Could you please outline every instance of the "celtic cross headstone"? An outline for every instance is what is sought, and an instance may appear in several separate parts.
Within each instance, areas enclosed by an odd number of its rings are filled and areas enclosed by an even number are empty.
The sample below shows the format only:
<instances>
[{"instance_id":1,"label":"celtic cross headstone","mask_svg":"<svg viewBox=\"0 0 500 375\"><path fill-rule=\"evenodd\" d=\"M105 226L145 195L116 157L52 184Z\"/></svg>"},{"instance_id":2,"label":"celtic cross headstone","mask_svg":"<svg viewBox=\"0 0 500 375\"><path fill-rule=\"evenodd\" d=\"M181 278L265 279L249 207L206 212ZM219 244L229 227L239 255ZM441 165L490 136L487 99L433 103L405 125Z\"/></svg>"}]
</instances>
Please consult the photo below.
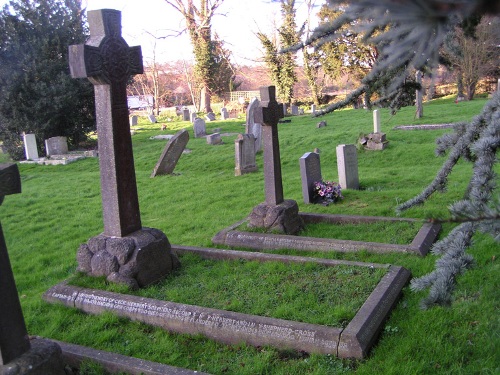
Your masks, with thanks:
<instances>
[{"instance_id":1,"label":"celtic cross headstone","mask_svg":"<svg viewBox=\"0 0 500 375\"><path fill-rule=\"evenodd\" d=\"M276 231L288 234L296 234L303 226L303 221L299 214L297 202L293 200L284 200L278 133L278 123L280 119L284 117L283 105L279 104L276 100L276 92L274 86L260 87L260 94L261 100L260 105L255 111L255 122L262 124L262 136L264 152L264 171L265 193L265 202L255 207L249 217L248 226L253 227L262 228L267 231Z\"/></svg>"},{"instance_id":2,"label":"celtic cross headstone","mask_svg":"<svg viewBox=\"0 0 500 375\"><path fill-rule=\"evenodd\" d=\"M73 45L69 47L70 72L73 78L87 78L94 84L101 182L104 228L104 235L122 237L140 229L141 224L129 122L126 87L127 81L130 76L143 73L142 55L140 47L129 47L121 35L121 11L107 9L88 11L88 19L90 30L90 40L84 45Z\"/></svg>"},{"instance_id":3,"label":"celtic cross headstone","mask_svg":"<svg viewBox=\"0 0 500 375\"><path fill-rule=\"evenodd\" d=\"M90 30L90 38L85 45L74 45L69 47L71 77L78 78L87 78L94 84L98 141L104 228L104 232L81 245L77 252L78 270L92 276L105 276L108 281L124 284L133 289L146 286L161 280L179 264L175 255L165 234L155 228L143 228L141 223L129 121L126 87L129 76L143 73L141 47L129 47L121 35L121 11L109 9L88 11L88 19Z\"/></svg>"},{"instance_id":4,"label":"celtic cross headstone","mask_svg":"<svg viewBox=\"0 0 500 375\"><path fill-rule=\"evenodd\" d=\"M284 117L283 106L276 101L276 95L275 86L260 87L260 92L261 100L260 105L255 111L255 122L263 124L262 134L264 153L264 166L265 194L266 204L271 205L278 205L284 201L283 192L280 155L278 132L278 120Z\"/></svg>"}]
</instances>

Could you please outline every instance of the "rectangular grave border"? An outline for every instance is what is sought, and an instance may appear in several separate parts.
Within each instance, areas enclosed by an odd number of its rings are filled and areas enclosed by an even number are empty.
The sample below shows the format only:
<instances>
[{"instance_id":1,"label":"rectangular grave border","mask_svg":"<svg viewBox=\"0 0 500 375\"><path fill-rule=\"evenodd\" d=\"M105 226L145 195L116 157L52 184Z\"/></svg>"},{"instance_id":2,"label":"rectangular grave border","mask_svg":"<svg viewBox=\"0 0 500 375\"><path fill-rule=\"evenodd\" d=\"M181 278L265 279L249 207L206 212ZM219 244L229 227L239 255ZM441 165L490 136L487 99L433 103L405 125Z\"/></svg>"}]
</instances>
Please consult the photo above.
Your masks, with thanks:
<instances>
[{"instance_id":1,"label":"rectangular grave border","mask_svg":"<svg viewBox=\"0 0 500 375\"><path fill-rule=\"evenodd\" d=\"M278 348L291 349L322 354L330 354L343 358L364 358L376 340L384 322L397 302L403 288L410 279L410 272L402 267L393 265L333 260L250 252L192 247L172 245L172 249L178 253L196 253L204 258L215 259L243 259L261 261L273 261L303 263L315 263L329 266L346 265L388 269L386 273L346 328L340 328L259 316L153 299L73 286L63 282L51 288L43 295L43 299L50 303L58 303L81 310L87 313L98 314L108 311L122 317L159 327L171 332L193 334L201 334L216 341L226 344L238 344L243 342L255 346L271 345Z\"/></svg>"},{"instance_id":2,"label":"rectangular grave border","mask_svg":"<svg viewBox=\"0 0 500 375\"><path fill-rule=\"evenodd\" d=\"M412 253L422 256L427 254L438 235L442 225L434 223L424 223L410 245L400 245L375 242L355 241L326 238L307 237L296 235L274 234L242 231L235 229L249 220L244 219L216 233L212 239L212 243L232 247L239 247L257 250L269 250L290 249L308 251L321 251L354 252L364 250L376 253L389 253L393 252ZM325 223L338 224L363 224L383 221L394 222L417 222L421 220L415 219L368 216L360 216L304 213L299 213L305 224Z\"/></svg>"}]
</instances>

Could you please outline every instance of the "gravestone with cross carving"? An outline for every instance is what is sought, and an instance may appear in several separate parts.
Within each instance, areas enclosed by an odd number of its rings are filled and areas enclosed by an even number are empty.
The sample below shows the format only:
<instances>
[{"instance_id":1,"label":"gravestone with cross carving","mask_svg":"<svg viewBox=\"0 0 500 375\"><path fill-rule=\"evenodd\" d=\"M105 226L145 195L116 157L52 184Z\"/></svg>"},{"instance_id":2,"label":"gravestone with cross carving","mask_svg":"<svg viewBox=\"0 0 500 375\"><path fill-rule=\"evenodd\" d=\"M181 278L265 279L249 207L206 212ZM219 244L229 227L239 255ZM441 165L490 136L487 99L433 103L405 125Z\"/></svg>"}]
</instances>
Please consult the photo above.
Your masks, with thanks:
<instances>
[{"instance_id":1,"label":"gravestone with cross carving","mask_svg":"<svg viewBox=\"0 0 500 375\"><path fill-rule=\"evenodd\" d=\"M126 89L127 82L130 76L143 73L142 55L140 46L129 47L121 35L121 11L109 9L88 11L90 38L85 45L74 45L69 47L70 74L75 78L87 78L94 84L102 197L104 232L80 247L77 255L79 270L93 276L107 276L108 280L126 284L133 288L145 286L160 280L171 271L178 261L172 253L167 237L159 230L142 227L139 207L131 139Z\"/></svg>"},{"instance_id":2,"label":"gravestone with cross carving","mask_svg":"<svg viewBox=\"0 0 500 375\"><path fill-rule=\"evenodd\" d=\"M35 340L35 344L31 345L27 331L16 286L2 229L0 224L0 354L0 374L24 374L28 373L39 374L45 373L49 374L64 374L64 367L62 361L60 346L47 340ZM21 183L19 171L16 164L0 164L0 206L6 195L17 194L21 192Z\"/></svg>"},{"instance_id":3,"label":"gravestone with cross carving","mask_svg":"<svg viewBox=\"0 0 500 375\"><path fill-rule=\"evenodd\" d=\"M280 119L284 117L283 105L276 102L275 90L274 86L260 87L260 94L261 100L260 105L255 111L255 122L262 124L262 136L264 152L264 171L265 193L265 202L255 207L249 217L249 227L263 228L268 231L276 231L288 234L296 234L303 226L303 222L299 215L297 202L293 200L284 200L278 132L278 123Z\"/></svg>"}]
</instances>

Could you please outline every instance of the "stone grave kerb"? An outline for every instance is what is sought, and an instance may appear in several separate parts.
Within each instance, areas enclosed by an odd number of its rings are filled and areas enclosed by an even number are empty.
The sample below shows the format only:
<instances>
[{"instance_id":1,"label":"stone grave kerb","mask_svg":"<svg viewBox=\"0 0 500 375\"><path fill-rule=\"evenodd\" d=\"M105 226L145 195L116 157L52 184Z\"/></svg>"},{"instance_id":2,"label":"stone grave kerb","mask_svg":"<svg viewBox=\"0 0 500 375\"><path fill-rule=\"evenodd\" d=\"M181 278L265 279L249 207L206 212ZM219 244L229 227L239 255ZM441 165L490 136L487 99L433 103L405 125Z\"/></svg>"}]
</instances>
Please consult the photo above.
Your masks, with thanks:
<instances>
[{"instance_id":1,"label":"stone grave kerb","mask_svg":"<svg viewBox=\"0 0 500 375\"><path fill-rule=\"evenodd\" d=\"M97 127L99 143L99 154L104 226L104 234L111 236L122 237L141 229L141 224L129 122L126 89L127 82L130 76L143 73L143 68L141 47L129 47L121 35L121 11L109 9L88 11L88 19L90 31L90 38L85 45L73 45L69 47L70 72L73 78L87 78L94 84Z\"/></svg>"},{"instance_id":2,"label":"stone grave kerb","mask_svg":"<svg viewBox=\"0 0 500 375\"><path fill-rule=\"evenodd\" d=\"M278 133L278 123L280 119L284 117L283 106L276 101L276 91L275 86L260 87L260 92L261 100L260 105L255 111L255 122L263 124L262 134L263 132L264 164L265 192L266 203L269 205L276 205L284 202L283 193L281 168L280 155Z\"/></svg>"}]
</instances>

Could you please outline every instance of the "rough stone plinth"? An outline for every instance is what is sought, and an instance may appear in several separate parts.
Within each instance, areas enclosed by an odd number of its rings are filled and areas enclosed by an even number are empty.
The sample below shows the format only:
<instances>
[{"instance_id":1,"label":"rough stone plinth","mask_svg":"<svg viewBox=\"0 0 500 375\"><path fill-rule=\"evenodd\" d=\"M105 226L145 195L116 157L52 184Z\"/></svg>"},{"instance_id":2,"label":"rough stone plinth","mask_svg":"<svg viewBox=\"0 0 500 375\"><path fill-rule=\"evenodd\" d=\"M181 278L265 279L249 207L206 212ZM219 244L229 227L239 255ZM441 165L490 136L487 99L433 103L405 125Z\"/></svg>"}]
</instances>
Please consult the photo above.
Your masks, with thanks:
<instances>
[{"instance_id":1,"label":"rough stone plinth","mask_svg":"<svg viewBox=\"0 0 500 375\"><path fill-rule=\"evenodd\" d=\"M299 214L297 202L293 200L286 200L278 205L269 205L265 203L260 204L254 208L252 212L249 216L249 222L248 226L251 228L262 228L269 232L275 231L280 233L291 234L296 234L303 228L304 224Z\"/></svg>"},{"instance_id":2,"label":"rough stone plinth","mask_svg":"<svg viewBox=\"0 0 500 375\"><path fill-rule=\"evenodd\" d=\"M21 356L4 365L0 365L0 374L4 375L65 375L64 365L61 353L61 348L54 342L47 340L36 339L31 341L31 348Z\"/></svg>"},{"instance_id":3,"label":"rough stone plinth","mask_svg":"<svg viewBox=\"0 0 500 375\"><path fill-rule=\"evenodd\" d=\"M370 133L369 135L365 137L360 140L360 143L363 144L364 148L368 150L382 150L386 148L388 146L389 142L386 138L386 133Z\"/></svg>"},{"instance_id":4,"label":"rough stone plinth","mask_svg":"<svg viewBox=\"0 0 500 375\"><path fill-rule=\"evenodd\" d=\"M114 237L101 234L90 239L87 243L80 246L77 255L78 266L77 270L92 276L106 276L108 281L127 285L132 290L152 284L161 280L174 269L180 266L178 259L171 251L171 246L165 234L158 229L148 228L143 228L125 237Z\"/></svg>"}]
</instances>

